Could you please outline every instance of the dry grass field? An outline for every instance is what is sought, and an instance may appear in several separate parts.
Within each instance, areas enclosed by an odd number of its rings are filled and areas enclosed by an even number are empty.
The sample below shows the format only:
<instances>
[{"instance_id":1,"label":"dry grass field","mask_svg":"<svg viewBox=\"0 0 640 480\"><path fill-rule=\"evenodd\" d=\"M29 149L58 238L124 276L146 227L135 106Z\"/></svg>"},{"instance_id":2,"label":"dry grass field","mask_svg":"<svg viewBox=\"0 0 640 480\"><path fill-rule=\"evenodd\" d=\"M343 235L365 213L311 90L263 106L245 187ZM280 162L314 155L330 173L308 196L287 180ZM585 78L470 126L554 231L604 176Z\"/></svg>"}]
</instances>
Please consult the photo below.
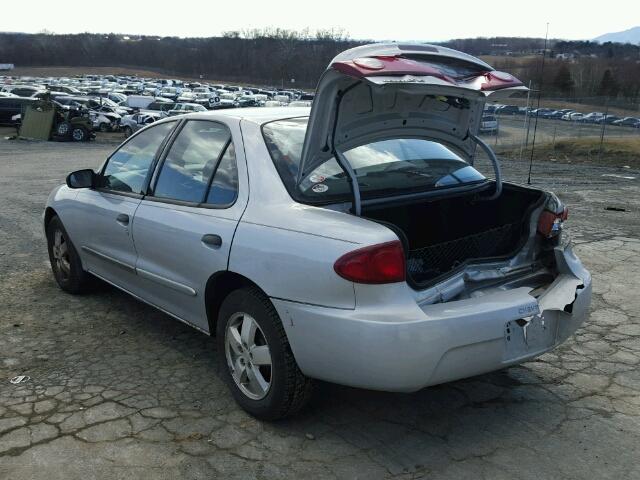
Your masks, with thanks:
<instances>
[{"instance_id":1,"label":"dry grass field","mask_svg":"<svg viewBox=\"0 0 640 480\"><path fill-rule=\"evenodd\" d=\"M553 161L568 163L588 164L640 168L640 138L607 138L600 148L600 139L595 137L584 137L580 138L562 139L552 143L536 144L534 152L534 160ZM519 148L497 148L498 155L509 158L516 158L519 152ZM529 148L524 158L529 158L530 150Z\"/></svg>"}]
</instances>

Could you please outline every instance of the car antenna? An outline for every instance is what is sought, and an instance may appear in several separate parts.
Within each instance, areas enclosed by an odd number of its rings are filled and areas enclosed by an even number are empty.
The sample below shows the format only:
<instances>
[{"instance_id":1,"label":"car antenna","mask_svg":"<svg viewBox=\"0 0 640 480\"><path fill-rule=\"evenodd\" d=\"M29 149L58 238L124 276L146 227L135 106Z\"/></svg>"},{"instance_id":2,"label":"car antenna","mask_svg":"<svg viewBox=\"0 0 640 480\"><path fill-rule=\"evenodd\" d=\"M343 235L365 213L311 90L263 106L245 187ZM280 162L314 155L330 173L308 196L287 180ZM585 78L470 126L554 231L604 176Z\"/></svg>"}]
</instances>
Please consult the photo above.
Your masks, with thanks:
<instances>
[{"instance_id":1,"label":"car antenna","mask_svg":"<svg viewBox=\"0 0 640 480\"><path fill-rule=\"evenodd\" d=\"M527 184L531 186L531 177L536 138L537 126L538 122L540 105L544 76L544 70L548 39L549 23L547 22L546 26L546 30L543 53L541 66L540 73L540 78L535 119L531 153L530 157L530 161L528 173L528 177Z\"/></svg>"}]
</instances>

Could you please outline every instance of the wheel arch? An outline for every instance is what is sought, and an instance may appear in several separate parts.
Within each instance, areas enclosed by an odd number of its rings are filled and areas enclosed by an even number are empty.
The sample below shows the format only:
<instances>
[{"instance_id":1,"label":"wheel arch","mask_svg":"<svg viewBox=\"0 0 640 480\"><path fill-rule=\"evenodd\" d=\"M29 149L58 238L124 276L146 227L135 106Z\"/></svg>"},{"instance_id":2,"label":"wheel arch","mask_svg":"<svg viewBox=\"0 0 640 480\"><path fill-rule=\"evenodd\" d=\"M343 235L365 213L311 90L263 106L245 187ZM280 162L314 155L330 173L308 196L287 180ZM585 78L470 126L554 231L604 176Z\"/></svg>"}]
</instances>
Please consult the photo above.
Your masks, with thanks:
<instances>
[{"instance_id":1,"label":"wheel arch","mask_svg":"<svg viewBox=\"0 0 640 480\"><path fill-rule=\"evenodd\" d=\"M244 287L256 287L266 296L267 296L263 289L253 281L243 275L229 270L216 272L208 280L205 289L204 297L210 336L216 337L216 329L219 311L222 304L225 299L231 292Z\"/></svg>"},{"instance_id":2,"label":"wheel arch","mask_svg":"<svg viewBox=\"0 0 640 480\"><path fill-rule=\"evenodd\" d=\"M57 212L55 211L53 207L49 206L47 206L45 210L43 221L44 221L44 228L46 232L46 230L49 223L54 216L58 216Z\"/></svg>"}]
</instances>

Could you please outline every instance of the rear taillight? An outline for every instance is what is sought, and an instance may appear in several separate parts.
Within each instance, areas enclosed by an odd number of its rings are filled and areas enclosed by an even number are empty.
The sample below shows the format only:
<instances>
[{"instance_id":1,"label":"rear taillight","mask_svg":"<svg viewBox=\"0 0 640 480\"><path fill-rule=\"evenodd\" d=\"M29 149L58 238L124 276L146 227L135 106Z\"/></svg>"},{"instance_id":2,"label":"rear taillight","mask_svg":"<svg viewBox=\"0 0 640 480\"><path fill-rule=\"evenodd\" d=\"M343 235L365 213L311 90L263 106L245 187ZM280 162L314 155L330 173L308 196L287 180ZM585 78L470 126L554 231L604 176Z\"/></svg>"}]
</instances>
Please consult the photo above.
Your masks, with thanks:
<instances>
[{"instance_id":1,"label":"rear taillight","mask_svg":"<svg viewBox=\"0 0 640 480\"><path fill-rule=\"evenodd\" d=\"M546 238L551 238L556 236L562 232L562 224L568 217L568 210L565 206L560 213L556 213L545 209L539 216L537 231Z\"/></svg>"},{"instance_id":2,"label":"rear taillight","mask_svg":"<svg viewBox=\"0 0 640 480\"><path fill-rule=\"evenodd\" d=\"M377 284L400 282L404 281L406 276L404 251L400 241L389 242L366 247L348 253L342 256L335 262L334 267L336 273L347 280L358 283Z\"/></svg>"}]
</instances>

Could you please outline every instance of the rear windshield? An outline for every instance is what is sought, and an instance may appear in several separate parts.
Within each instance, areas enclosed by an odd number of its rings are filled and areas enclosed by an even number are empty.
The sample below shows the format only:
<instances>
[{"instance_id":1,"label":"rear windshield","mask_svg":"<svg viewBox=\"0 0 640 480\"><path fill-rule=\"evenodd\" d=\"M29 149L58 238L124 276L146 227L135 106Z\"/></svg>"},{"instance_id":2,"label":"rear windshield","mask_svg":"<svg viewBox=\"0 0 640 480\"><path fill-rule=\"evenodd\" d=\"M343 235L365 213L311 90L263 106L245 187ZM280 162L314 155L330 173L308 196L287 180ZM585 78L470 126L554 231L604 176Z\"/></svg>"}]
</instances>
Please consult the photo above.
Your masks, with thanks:
<instances>
[{"instance_id":1,"label":"rear windshield","mask_svg":"<svg viewBox=\"0 0 640 480\"><path fill-rule=\"evenodd\" d=\"M398 138L376 142L346 151L344 155L356 173L362 197L369 198L425 191L486 181L485 177L443 144L416 138ZM298 172L308 118L302 117L266 123L262 128L265 142L282 180L292 196L311 202L325 202L348 201L352 198L347 175L333 157L325 162L303 179L300 186L296 186Z\"/></svg>"}]
</instances>

